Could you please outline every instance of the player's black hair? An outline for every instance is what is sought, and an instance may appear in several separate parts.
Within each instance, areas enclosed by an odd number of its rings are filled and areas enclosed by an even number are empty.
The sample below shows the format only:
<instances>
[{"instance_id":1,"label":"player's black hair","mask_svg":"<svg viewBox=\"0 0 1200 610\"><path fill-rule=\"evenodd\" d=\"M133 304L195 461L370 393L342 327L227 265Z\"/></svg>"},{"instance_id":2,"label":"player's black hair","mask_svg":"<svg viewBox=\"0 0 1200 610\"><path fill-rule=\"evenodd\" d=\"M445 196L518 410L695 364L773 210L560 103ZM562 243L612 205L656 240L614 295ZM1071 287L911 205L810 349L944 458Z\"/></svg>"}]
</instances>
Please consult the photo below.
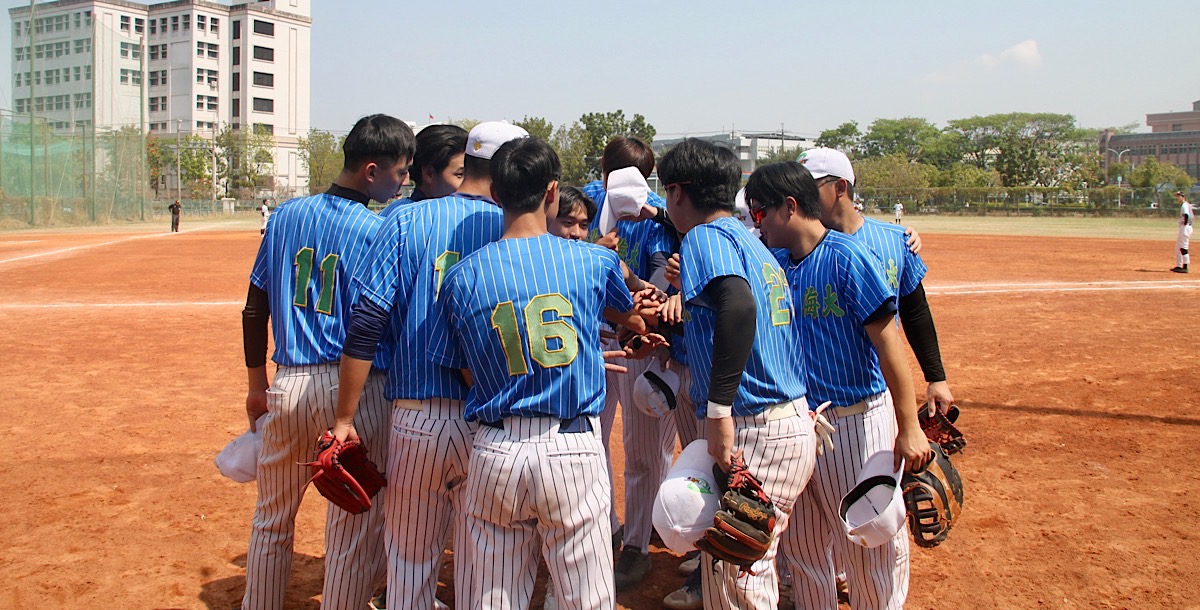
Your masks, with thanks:
<instances>
[{"instance_id":1,"label":"player's black hair","mask_svg":"<svg viewBox=\"0 0 1200 610\"><path fill-rule=\"evenodd\" d=\"M628 167L637 167L643 176L648 179L653 171L655 164L655 156L650 146L640 139L632 136L617 136L608 142L603 151L601 159L601 167L605 174Z\"/></svg>"},{"instance_id":2,"label":"player's black hair","mask_svg":"<svg viewBox=\"0 0 1200 610\"><path fill-rule=\"evenodd\" d=\"M443 171L448 166L450 159L456 155L464 153L469 132L456 125L440 124L430 126L423 129L415 136L415 150L410 168L410 177L415 186L419 188L422 186L422 170L426 167L432 168L435 173Z\"/></svg>"},{"instance_id":3,"label":"player's black hair","mask_svg":"<svg viewBox=\"0 0 1200 610\"><path fill-rule=\"evenodd\" d=\"M491 164L490 160L466 154L464 158L464 179L472 179L476 180L490 178L491 172L490 168Z\"/></svg>"},{"instance_id":4,"label":"player's black hair","mask_svg":"<svg viewBox=\"0 0 1200 610\"><path fill-rule=\"evenodd\" d=\"M390 165L398 162L403 158L411 159L415 151L415 138L411 128L403 121L384 114L376 114L360 118L346 137L343 146L345 170L355 171L368 162L385 162Z\"/></svg>"},{"instance_id":5,"label":"player's black hair","mask_svg":"<svg viewBox=\"0 0 1200 610\"><path fill-rule=\"evenodd\" d=\"M783 205L786 197L791 196L796 200L801 215L807 218L819 219L821 215L819 202L820 194L815 180L807 168L795 161L789 161L760 166L751 175L745 187L745 195L748 205L761 206L769 208Z\"/></svg>"},{"instance_id":6,"label":"player's black hair","mask_svg":"<svg viewBox=\"0 0 1200 610\"><path fill-rule=\"evenodd\" d=\"M661 182L666 186L678 184L690 198L696 209L701 211L724 210L731 212L735 209L734 199L740 183L741 171L736 154L712 143L694 138L687 138L675 146L664 155L659 163L658 174Z\"/></svg>"},{"instance_id":7,"label":"player's black hair","mask_svg":"<svg viewBox=\"0 0 1200 610\"><path fill-rule=\"evenodd\" d=\"M561 186L559 190L559 211L557 217L561 219L566 217L573 213L578 206L581 206L585 209L587 218L589 222L595 217L597 209L597 204L580 189L574 186Z\"/></svg>"},{"instance_id":8,"label":"player's black hair","mask_svg":"<svg viewBox=\"0 0 1200 610\"><path fill-rule=\"evenodd\" d=\"M561 168L558 156L550 145L536 137L526 137L508 141L496 151L491 160L492 189L502 209L521 214L540 210L548 184L560 178Z\"/></svg>"}]
</instances>

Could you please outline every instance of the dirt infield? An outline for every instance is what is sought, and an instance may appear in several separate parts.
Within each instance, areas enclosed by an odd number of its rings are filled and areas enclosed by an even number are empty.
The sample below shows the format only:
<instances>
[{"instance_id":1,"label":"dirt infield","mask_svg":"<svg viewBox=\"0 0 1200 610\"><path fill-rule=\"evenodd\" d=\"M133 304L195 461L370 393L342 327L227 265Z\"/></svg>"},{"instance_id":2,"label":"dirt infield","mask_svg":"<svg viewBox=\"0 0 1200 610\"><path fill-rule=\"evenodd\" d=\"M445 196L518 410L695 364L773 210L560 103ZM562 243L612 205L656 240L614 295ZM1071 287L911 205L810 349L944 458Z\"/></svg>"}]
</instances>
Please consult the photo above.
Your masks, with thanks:
<instances>
[{"instance_id":1,"label":"dirt infield","mask_svg":"<svg viewBox=\"0 0 1200 610\"><path fill-rule=\"evenodd\" d=\"M1200 401L1192 394L1197 366L1195 311L1200 294L1200 276L1167 273L1173 261L1170 241L926 234L924 257L932 270L926 281L969 449L957 462L968 492L965 517L942 547L915 550L909 608L1200 608L1200 476L1187 465L1200 446ZM12 459L0 533L8 543L0 567L0 606L11 608L62 606L89 608L232 608L240 601L254 488L224 480L211 464L216 451L246 427L239 315L259 231L248 226L243 231L206 230L170 235L144 232L0 233L0 269L5 297L1 303ZM320 594L323 502L315 493L301 510L289 607L315 609ZM625 608L658 608L662 597L682 583L670 552L653 548L655 570L640 590L618 596Z\"/></svg>"}]
</instances>

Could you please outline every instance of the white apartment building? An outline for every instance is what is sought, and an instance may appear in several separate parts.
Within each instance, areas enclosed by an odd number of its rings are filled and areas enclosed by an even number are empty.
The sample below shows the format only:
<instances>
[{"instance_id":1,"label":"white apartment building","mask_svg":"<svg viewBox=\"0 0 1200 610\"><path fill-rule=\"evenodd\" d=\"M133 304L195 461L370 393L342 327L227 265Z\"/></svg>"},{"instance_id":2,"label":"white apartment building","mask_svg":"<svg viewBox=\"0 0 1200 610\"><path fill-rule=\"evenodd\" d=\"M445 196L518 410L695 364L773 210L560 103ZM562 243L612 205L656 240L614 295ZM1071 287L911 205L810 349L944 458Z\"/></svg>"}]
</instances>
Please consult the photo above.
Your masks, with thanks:
<instances>
[{"instance_id":1,"label":"white apartment building","mask_svg":"<svg viewBox=\"0 0 1200 610\"><path fill-rule=\"evenodd\" d=\"M310 130L310 56L311 22L310 0L257 0L231 5L203 0L178 0L147 5L119 0L56 0L36 3L32 21L30 6L11 7L15 112L26 113L31 109L59 132L83 131L92 126L101 131L136 125L170 142L179 134L211 138L226 126L267 131L274 136L274 191L280 195L307 193L307 176L298 155L298 140ZM175 176L168 175L164 187L175 188Z\"/></svg>"},{"instance_id":2,"label":"white apartment building","mask_svg":"<svg viewBox=\"0 0 1200 610\"><path fill-rule=\"evenodd\" d=\"M816 147L815 140L782 132L749 134L733 131L725 133L691 136L695 138L708 141L731 150L737 155L744 175L751 173L756 169L758 162L774 153L785 150L794 150L797 156L803 151ZM654 140L652 147L657 155L661 155L685 138L675 138L671 139Z\"/></svg>"}]
</instances>

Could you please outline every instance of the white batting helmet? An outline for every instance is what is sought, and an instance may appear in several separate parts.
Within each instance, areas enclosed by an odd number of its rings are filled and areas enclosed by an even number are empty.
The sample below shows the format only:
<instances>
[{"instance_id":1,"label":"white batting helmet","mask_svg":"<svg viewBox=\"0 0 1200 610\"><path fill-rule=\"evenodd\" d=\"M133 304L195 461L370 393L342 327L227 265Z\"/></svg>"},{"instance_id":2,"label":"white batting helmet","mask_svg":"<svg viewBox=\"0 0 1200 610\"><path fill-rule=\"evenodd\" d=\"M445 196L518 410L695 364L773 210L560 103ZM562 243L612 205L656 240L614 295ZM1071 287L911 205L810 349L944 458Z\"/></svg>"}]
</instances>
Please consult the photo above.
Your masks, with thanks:
<instances>
[{"instance_id":1,"label":"white batting helmet","mask_svg":"<svg viewBox=\"0 0 1200 610\"><path fill-rule=\"evenodd\" d=\"M707 442L702 438L688 445L681 454L661 485L653 505L652 522L666 546L676 553L685 553L696 549L695 543L713 523L713 518L719 506L720 489L714 478L713 469L716 461L709 455Z\"/></svg>"},{"instance_id":2,"label":"white batting helmet","mask_svg":"<svg viewBox=\"0 0 1200 610\"><path fill-rule=\"evenodd\" d=\"M636 407L644 414L650 417L659 418L674 410L677 404L676 397L679 385L679 376L667 366L661 363L656 363L649 366L646 371L635 380L632 392L632 399Z\"/></svg>"}]
</instances>

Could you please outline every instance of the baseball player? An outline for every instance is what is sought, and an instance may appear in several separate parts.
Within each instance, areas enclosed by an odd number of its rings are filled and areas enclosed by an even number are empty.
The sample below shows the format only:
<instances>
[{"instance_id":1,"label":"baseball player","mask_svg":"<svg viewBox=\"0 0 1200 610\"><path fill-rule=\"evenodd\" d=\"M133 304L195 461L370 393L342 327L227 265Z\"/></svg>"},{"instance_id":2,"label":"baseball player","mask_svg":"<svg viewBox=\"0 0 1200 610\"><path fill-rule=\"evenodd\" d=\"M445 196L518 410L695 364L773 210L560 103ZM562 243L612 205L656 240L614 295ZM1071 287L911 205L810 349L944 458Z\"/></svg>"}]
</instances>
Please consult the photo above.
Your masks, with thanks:
<instances>
[{"instance_id":1,"label":"baseball player","mask_svg":"<svg viewBox=\"0 0 1200 610\"><path fill-rule=\"evenodd\" d=\"M263 199L260 209L261 222L260 235L265 235L266 228L270 213L267 199Z\"/></svg>"},{"instance_id":2,"label":"baseball player","mask_svg":"<svg viewBox=\"0 0 1200 610\"><path fill-rule=\"evenodd\" d=\"M178 199L168 207L171 217L171 232L178 232L180 223L181 209L180 201Z\"/></svg>"},{"instance_id":3,"label":"baseball player","mask_svg":"<svg viewBox=\"0 0 1200 610\"><path fill-rule=\"evenodd\" d=\"M465 503L469 508L466 543L479 561L472 573L472 608L528 608L535 578L539 543L555 584L559 608L614 608L608 480L598 417L604 403L603 362L599 348L601 315L605 306L619 313L609 318L644 332L621 274L617 255L591 244L548 235L546 219L556 215L560 166L552 147L534 137L505 143L492 159L493 192L504 211L504 237L460 261L447 275L439 295L430 358L448 367L465 370L474 383L466 405L466 420L480 423L470 462Z\"/></svg>"},{"instance_id":4,"label":"baseball player","mask_svg":"<svg viewBox=\"0 0 1200 610\"><path fill-rule=\"evenodd\" d=\"M894 224L901 224L904 210L903 203L897 202L894 209L895 217Z\"/></svg>"},{"instance_id":5,"label":"baseball player","mask_svg":"<svg viewBox=\"0 0 1200 610\"><path fill-rule=\"evenodd\" d=\"M862 242L821 225L818 187L809 172L795 161L761 166L746 183L750 212L786 272L795 303L801 303L793 324L801 339L810 404L831 402L824 416L837 428L829 448L818 457L813 478L802 494L782 540L780 553L792 573L794 607L836 609L838 603L833 560L834 546L848 571L851 607L902 609L908 590L908 532L902 528L888 544L869 549L850 544L840 525L840 501L852 489L867 459L881 450L894 450L910 471L919 471L931 457L930 447L917 419L917 406L898 328L893 324L897 301L874 257Z\"/></svg>"},{"instance_id":6,"label":"baseball player","mask_svg":"<svg viewBox=\"0 0 1200 610\"><path fill-rule=\"evenodd\" d=\"M618 402L621 409L625 458L625 525L620 527L614 510L611 525L622 536L624 545L616 562L616 584L619 592L641 581L649 571L651 564L648 552L652 529L652 507L658 488L670 467L673 454L676 432L673 418L651 418L640 412L632 402L633 383L648 365L648 360L625 360L616 362L628 369L628 373L610 373L607 377L606 407L602 419L606 447L610 447L610 436ZM649 178L656 160L650 147L637 138L618 136L606 145L601 161L603 179L589 183L581 189L598 207L589 232L589 240L616 250L622 260L634 274L664 291L668 286L664 276L667 259L675 249L675 245L662 224L637 220L617 220L615 228L604 235L600 235L600 222L606 203L608 177L613 171L636 166L644 178ZM665 206L661 197L651 191L647 204L657 211Z\"/></svg>"},{"instance_id":7,"label":"baseball player","mask_svg":"<svg viewBox=\"0 0 1200 610\"><path fill-rule=\"evenodd\" d=\"M1188 273L1190 238L1193 232L1194 216L1192 204L1188 202L1182 192L1178 191L1174 194L1180 205L1179 229L1177 239L1177 252L1176 256L1177 262L1176 266L1171 269L1172 272L1181 273Z\"/></svg>"},{"instance_id":8,"label":"baseball player","mask_svg":"<svg viewBox=\"0 0 1200 610\"><path fill-rule=\"evenodd\" d=\"M906 241L906 228L861 216L853 210L854 174L849 158L839 151L827 148L815 148L804 152L798 159L810 172L819 187L822 223L828 228L848 234L866 243L880 260L885 278L897 297L898 313L908 340L927 382L927 406L945 412L954 401L942 363L936 330L922 283L928 268L917 253L920 247L919 241L913 246L914 235Z\"/></svg>"},{"instance_id":9,"label":"baseball player","mask_svg":"<svg viewBox=\"0 0 1200 610\"><path fill-rule=\"evenodd\" d=\"M380 339L392 357L384 396L393 404L389 449L389 484L384 491L386 514L385 542L388 556L387 608L432 608L441 562L453 528L459 548L455 563L456 602L465 607L469 602L469 557L462 499L474 426L462 419L468 387L458 372L441 367L426 356L426 349L433 339L430 314L447 273L463 257L500 238L504 225L503 214L491 199L490 158L505 141L528 136L526 130L500 121L477 124L466 140L465 175L458 192L446 197L410 204L388 218L376 238L360 274L354 277L354 287L361 296L353 311L341 367L342 393L339 397L334 435L340 439L358 437L354 424L357 403L349 397L366 381Z\"/></svg>"},{"instance_id":10,"label":"baseball player","mask_svg":"<svg viewBox=\"0 0 1200 610\"><path fill-rule=\"evenodd\" d=\"M464 178L464 167L465 149L468 132L457 125L432 125L426 127L416 134L416 149L410 170L410 176L414 184L414 189L409 196L395 200L379 213L386 218L409 204L424 200L444 197L457 192Z\"/></svg>"},{"instance_id":11,"label":"baseball player","mask_svg":"<svg viewBox=\"0 0 1200 610\"><path fill-rule=\"evenodd\" d=\"M242 321L249 388L245 405L251 426L265 412L262 434L263 446L257 473L258 496L249 543L244 608L281 608L290 574L295 520L310 472L303 464L313 458L317 436L333 425L338 386L338 360L342 353L346 320L352 299L349 278L368 250L382 220L366 207L369 200L390 201L405 180L414 146L412 132L404 122L382 114L360 118L344 141L344 170L326 193L287 201L270 219L271 231L262 240L250 278L250 286ZM325 575L322 603L332 608L361 608L367 606L375 583L383 573L382 509L378 507L354 516L330 503L327 513ZM381 376L377 375L349 398L361 401L355 425L367 439L380 438L387 420ZM279 367L269 386L265 364L268 322L276 345L273 359ZM370 458L378 464L385 464L385 443L371 443Z\"/></svg>"},{"instance_id":12,"label":"baseball player","mask_svg":"<svg viewBox=\"0 0 1200 610\"><path fill-rule=\"evenodd\" d=\"M676 227L684 234L681 250L681 286L688 321L683 326L692 376L691 395L697 417L705 420L704 431L712 455L723 468L729 469L732 450L741 448L750 471L758 476L779 510L776 533L785 529L793 505L812 473L815 456L813 421L809 418L802 370L793 364L801 352L798 336L791 327L792 299L782 270L771 253L732 214L741 171L736 158L709 142L688 138L669 151L659 163L659 175L665 184L667 210ZM774 542L762 559L754 564L752 574L739 578L739 568L723 562L701 569L704 605L708 608L775 608L779 602L774 562L777 546ZM702 552L700 566L713 565L709 556Z\"/></svg>"}]
</instances>

